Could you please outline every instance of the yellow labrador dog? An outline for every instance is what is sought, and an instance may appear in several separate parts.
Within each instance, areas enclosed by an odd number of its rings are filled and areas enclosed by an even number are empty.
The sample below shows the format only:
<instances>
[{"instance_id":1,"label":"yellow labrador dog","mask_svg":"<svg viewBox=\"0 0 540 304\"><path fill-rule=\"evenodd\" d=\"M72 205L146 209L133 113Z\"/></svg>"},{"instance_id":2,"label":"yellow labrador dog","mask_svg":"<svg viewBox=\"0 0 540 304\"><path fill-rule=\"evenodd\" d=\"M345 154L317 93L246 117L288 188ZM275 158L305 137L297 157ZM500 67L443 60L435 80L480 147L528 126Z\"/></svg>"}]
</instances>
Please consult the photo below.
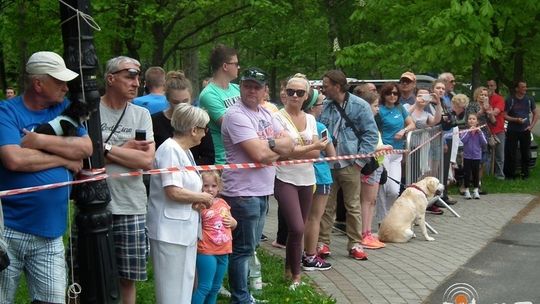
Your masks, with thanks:
<instances>
[{"instance_id":1,"label":"yellow labrador dog","mask_svg":"<svg viewBox=\"0 0 540 304\"><path fill-rule=\"evenodd\" d=\"M434 177L426 177L418 182L406 188L406 189L394 203L386 216L381 223L378 235L380 240L384 242L390 242L403 243L408 241L414 236L413 227L415 223L419 224L423 235L427 241L431 241L436 240L428 235L425 223L425 212L429 202L435 195L439 195L444 190L444 186L440 183L438 179Z\"/></svg>"}]
</instances>

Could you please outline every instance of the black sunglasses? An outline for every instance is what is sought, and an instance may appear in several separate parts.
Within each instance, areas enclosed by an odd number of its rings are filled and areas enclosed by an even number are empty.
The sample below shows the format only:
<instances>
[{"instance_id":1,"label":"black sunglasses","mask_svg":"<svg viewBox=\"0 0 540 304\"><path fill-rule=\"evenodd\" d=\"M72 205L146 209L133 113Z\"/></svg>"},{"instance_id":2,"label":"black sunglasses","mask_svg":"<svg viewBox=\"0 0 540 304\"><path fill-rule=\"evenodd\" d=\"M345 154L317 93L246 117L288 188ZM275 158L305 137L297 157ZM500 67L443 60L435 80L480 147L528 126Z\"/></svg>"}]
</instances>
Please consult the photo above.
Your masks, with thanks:
<instances>
[{"instance_id":1,"label":"black sunglasses","mask_svg":"<svg viewBox=\"0 0 540 304\"><path fill-rule=\"evenodd\" d=\"M196 129L199 129L204 130L205 133L209 132L208 131L208 127L203 127L195 126Z\"/></svg>"},{"instance_id":2,"label":"black sunglasses","mask_svg":"<svg viewBox=\"0 0 540 304\"><path fill-rule=\"evenodd\" d=\"M141 72L138 70L134 68L126 68L128 69L123 69L110 73L112 74L116 74L125 71L127 71L129 76L132 77L139 76Z\"/></svg>"},{"instance_id":3,"label":"black sunglasses","mask_svg":"<svg viewBox=\"0 0 540 304\"><path fill-rule=\"evenodd\" d=\"M255 69L246 69L242 74L242 80L256 80L256 81L265 83L267 79L267 75L264 73Z\"/></svg>"},{"instance_id":4,"label":"black sunglasses","mask_svg":"<svg viewBox=\"0 0 540 304\"><path fill-rule=\"evenodd\" d=\"M294 94L299 97L303 97L306 93L306 91L304 90L298 90L290 89L286 89L286 91L287 95L291 97L295 95Z\"/></svg>"},{"instance_id":5,"label":"black sunglasses","mask_svg":"<svg viewBox=\"0 0 540 304\"><path fill-rule=\"evenodd\" d=\"M398 96L399 93L395 91L389 91L384 93L386 94L384 95L389 96L391 95Z\"/></svg>"}]
</instances>

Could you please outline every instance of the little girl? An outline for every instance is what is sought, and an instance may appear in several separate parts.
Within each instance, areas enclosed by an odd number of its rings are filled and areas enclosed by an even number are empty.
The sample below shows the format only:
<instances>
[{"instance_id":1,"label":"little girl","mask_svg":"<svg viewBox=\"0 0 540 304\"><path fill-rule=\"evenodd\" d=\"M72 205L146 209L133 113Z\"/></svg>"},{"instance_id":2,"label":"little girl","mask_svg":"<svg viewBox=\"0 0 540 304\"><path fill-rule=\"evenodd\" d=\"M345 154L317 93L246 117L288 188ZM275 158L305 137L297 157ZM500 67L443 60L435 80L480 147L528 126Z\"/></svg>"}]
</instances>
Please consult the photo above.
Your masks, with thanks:
<instances>
[{"instance_id":1,"label":"little girl","mask_svg":"<svg viewBox=\"0 0 540 304\"><path fill-rule=\"evenodd\" d=\"M480 163L482 159L482 147L486 145L487 141L482 131L478 127L478 117L474 112L468 115L467 121L469 129L460 134L460 138L463 144L463 156L464 184L465 188L464 197L467 199L480 199L480 197L478 189L479 185ZM474 187L472 197L469 189L471 176L472 174L472 186Z\"/></svg>"},{"instance_id":2,"label":"little girl","mask_svg":"<svg viewBox=\"0 0 540 304\"><path fill-rule=\"evenodd\" d=\"M221 188L221 179L218 173L214 171L210 171L201 173L203 184L203 191L214 196L213 204L209 209L201 209L202 232L202 236L198 244L198 251L196 264L198 284L192 298L192 303L216 303L218 293L220 289L228 264L228 256L232 251L232 238L231 229L236 228L237 222L231 215L230 206L222 199L217 197Z\"/></svg>"}]
</instances>

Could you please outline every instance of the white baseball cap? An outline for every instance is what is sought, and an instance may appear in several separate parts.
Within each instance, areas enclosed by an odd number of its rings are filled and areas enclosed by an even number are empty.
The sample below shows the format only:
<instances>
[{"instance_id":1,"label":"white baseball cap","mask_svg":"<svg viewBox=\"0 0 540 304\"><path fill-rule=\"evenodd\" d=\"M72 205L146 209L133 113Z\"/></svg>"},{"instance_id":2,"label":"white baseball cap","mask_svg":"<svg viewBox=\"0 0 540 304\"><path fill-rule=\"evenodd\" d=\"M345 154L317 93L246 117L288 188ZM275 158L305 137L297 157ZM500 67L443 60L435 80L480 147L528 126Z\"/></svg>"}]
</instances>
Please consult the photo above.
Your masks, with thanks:
<instances>
[{"instance_id":1,"label":"white baseball cap","mask_svg":"<svg viewBox=\"0 0 540 304\"><path fill-rule=\"evenodd\" d=\"M68 69L67 68L64 61L62 57L57 54L53 52L45 51L40 51L32 54L28 61L26 65L26 72L31 75L42 75L46 74L52 77L62 81L69 81L77 77L78 74Z\"/></svg>"}]
</instances>

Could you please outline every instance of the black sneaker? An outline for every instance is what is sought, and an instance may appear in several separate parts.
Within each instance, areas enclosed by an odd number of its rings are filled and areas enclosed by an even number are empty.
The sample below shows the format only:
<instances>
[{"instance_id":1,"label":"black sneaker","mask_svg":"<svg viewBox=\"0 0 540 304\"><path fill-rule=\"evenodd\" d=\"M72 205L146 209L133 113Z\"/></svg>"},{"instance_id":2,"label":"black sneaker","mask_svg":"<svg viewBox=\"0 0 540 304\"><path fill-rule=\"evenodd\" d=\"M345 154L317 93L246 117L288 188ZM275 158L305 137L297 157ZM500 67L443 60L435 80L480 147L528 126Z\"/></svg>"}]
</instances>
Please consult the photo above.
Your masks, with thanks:
<instances>
[{"instance_id":1,"label":"black sneaker","mask_svg":"<svg viewBox=\"0 0 540 304\"><path fill-rule=\"evenodd\" d=\"M323 259L316 255L315 256L308 258L307 257L303 259L302 263L302 267L304 271L323 271L331 269L332 265Z\"/></svg>"},{"instance_id":2,"label":"black sneaker","mask_svg":"<svg viewBox=\"0 0 540 304\"><path fill-rule=\"evenodd\" d=\"M260 240L261 241L267 241L268 239L268 237L266 235L262 234Z\"/></svg>"}]
</instances>

